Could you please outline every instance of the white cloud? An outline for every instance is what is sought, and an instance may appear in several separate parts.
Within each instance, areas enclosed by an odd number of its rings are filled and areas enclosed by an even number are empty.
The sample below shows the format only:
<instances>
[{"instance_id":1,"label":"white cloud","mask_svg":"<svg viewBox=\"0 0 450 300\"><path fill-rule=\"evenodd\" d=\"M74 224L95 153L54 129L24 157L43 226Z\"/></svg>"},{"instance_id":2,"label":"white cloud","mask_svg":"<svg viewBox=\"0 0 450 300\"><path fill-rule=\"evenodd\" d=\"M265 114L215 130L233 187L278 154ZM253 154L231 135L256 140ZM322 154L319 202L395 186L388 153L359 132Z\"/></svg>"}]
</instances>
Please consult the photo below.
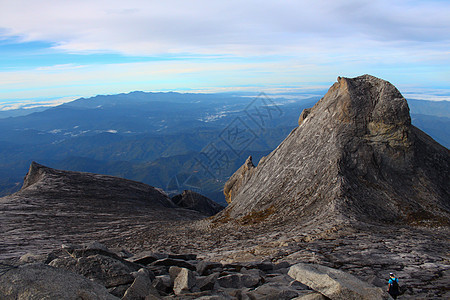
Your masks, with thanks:
<instances>
[{"instance_id":1,"label":"white cloud","mask_svg":"<svg viewBox=\"0 0 450 300\"><path fill-rule=\"evenodd\" d=\"M61 64L49 66L45 66L36 68L37 71L61 71L77 69L82 68L87 66L82 65L78 65L70 63L66 64Z\"/></svg>"},{"instance_id":2,"label":"white cloud","mask_svg":"<svg viewBox=\"0 0 450 300\"><path fill-rule=\"evenodd\" d=\"M18 100L14 102L4 102L0 104L0 111L4 111L18 109L29 109L43 107L52 107L65 103L72 101L80 97L64 97L62 98L50 100L42 100L38 101L34 99L32 100Z\"/></svg>"},{"instance_id":3,"label":"white cloud","mask_svg":"<svg viewBox=\"0 0 450 300\"><path fill-rule=\"evenodd\" d=\"M0 39L12 39L18 41L47 41L60 53L120 53L126 55L153 56L160 61L112 64L107 64L87 58L80 63L74 63L68 57L49 66L44 61L40 67L3 69L0 73L0 99L32 99L38 97L60 97L66 95L92 96L98 94L109 94L138 90L150 91L179 90L207 91L236 90L266 91L317 86L326 87L339 75L351 77L367 73L389 80L395 85L412 83L416 85L448 87L450 75L450 1L381 0L311 1L301 0L267 1L245 0L213 1L199 0L181 1L129 0L125 1L101 0L13 0L0 0ZM166 60L166 54L174 54L174 59Z\"/></svg>"},{"instance_id":4,"label":"white cloud","mask_svg":"<svg viewBox=\"0 0 450 300\"><path fill-rule=\"evenodd\" d=\"M263 54L285 54L318 49L322 51L348 51L375 42L394 48L408 44L410 48L426 42L434 46L448 47L450 38L450 3L443 1L375 1L361 0L339 1L253 1L206 1L202 0L180 1L169 0L163 1L108 1L68 0L64 1L42 0L38 1L26 0L0 0L0 28L6 29L7 35L19 37L24 41L48 41L54 43L55 48L70 52L117 52L127 54L151 55L165 53L224 54L246 55Z\"/></svg>"}]
</instances>

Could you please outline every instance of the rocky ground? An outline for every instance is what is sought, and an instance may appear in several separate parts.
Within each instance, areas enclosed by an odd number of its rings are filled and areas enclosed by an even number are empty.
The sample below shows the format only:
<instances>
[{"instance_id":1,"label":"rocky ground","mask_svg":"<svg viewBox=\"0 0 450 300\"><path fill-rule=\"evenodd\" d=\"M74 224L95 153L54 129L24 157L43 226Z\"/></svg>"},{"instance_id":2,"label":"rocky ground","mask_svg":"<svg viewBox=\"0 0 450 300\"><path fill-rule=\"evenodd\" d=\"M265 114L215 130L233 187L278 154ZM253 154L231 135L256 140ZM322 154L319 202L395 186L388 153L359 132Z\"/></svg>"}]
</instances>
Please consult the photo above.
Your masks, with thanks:
<instances>
[{"instance_id":1,"label":"rocky ground","mask_svg":"<svg viewBox=\"0 0 450 300\"><path fill-rule=\"evenodd\" d=\"M297 226L290 224L259 224L243 225L230 222L211 223L208 219L197 221L179 219L183 216L167 215L171 220L163 220L158 216L145 211L119 214L111 212L96 215L95 211L87 211L78 217L77 226L68 228L64 224L65 217L29 216L22 210L15 218L1 224L3 237L0 242L3 263L18 265L17 257L25 254L23 260L38 254L48 254L63 243L79 243L100 241L118 253L123 250L129 253L141 253L145 251L155 253L178 254L196 254L198 260L216 262L227 264L263 261L275 264L283 262L291 265L299 263L314 263L344 271L376 286L386 288L389 271L396 273L405 292L404 299L429 299L450 297L449 284L450 280L449 233L448 227L439 227L387 226L358 223L330 227L325 224L310 226ZM73 214L67 218L75 219L75 209Z\"/></svg>"},{"instance_id":2,"label":"rocky ground","mask_svg":"<svg viewBox=\"0 0 450 300\"><path fill-rule=\"evenodd\" d=\"M119 257L137 265L126 266L126 279L123 284L104 284L108 280L97 281L118 297L122 297L138 276L136 272L144 266L144 274L150 278L149 285L155 299L195 299L208 296L202 299L291 299L302 296L319 297L311 299L326 299L311 288L297 282L288 273L290 267L299 263L315 264L342 271L376 287L386 290L389 271L398 276L404 294L398 299L435 299L448 298L450 294L449 288L450 276L448 228L435 228L385 227L377 225L342 226L323 230L312 230L300 232L298 228L285 228L276 232L264 232L267 228L244 227L232 229L231 225L220 228L205 228L201 221L195 225L183 224L169 228L156 227L139 230L124 241L117 237L104 237L103 241L117 253L101 259L97 256L106 254L102 252L72 249L77 246L65 245L66 250L51 251L49 255L38 255L26 254L20 259L9 259L2 262L15 266L34 261L48 262L50 266L73 271L89 278L98 276L95 266L106 264L111 269L116 264L109 259ZM187 269L184 274L188 287L176 293L174 283L180 268ZM93 260L86 265L83 257ZM352 299L331 297L329 299ZM202 287L205 283L209 288Z\"/></svg>"},{"instance_id":3,"label":"rocky ground","mask_svg":"<svg viewBox=\"0 0 450 300\"><path fill-rule=\"evenodd\" d=\"M145 252L134 255L124 250L115 253L102 244L95 242L83 246L77 245L62 245L61 249L53 251L47 255L25 255L14 263L0 265L0 298L5 299L29 298L40 299L45 297L67 299L163 299L301 299L389 299L388 295L383 289L361 280L345 272L316 264L292 264L286 261L275 263L268 261L250 261L238 263L219 263L200 259L194 254L173 254Z\"/></svg>"},{"instance_id":4,"label":"rocky ground","mask_svg":"<svg viewBox=\"0 0 450 300\"><path fill-rule=\"evenodd\" d=\"M319 264L342 270L354 275L360 279L381 287L386 287L389 273L393 272L397 274L408 298L414 299L450 297L450 277L449 232L448 227L434 228L403 226L388 226L359 224L337 226L330 228L300 228L293 226L281 226L277 228L268 228L264 226L238 226L229 224L218 227L204 227L205 222L200 221L193 225L184 224L171 230L142 232L139 238L133 241L132 251L139 251L143 249L158 252L185 253L197 253L200 258L225 263L242 262L260 260L275 262L287 261L291 264L302 262ZM107 243L112 246L120 246L120 240L108 239Z\"/></svg>"}]
</instances>

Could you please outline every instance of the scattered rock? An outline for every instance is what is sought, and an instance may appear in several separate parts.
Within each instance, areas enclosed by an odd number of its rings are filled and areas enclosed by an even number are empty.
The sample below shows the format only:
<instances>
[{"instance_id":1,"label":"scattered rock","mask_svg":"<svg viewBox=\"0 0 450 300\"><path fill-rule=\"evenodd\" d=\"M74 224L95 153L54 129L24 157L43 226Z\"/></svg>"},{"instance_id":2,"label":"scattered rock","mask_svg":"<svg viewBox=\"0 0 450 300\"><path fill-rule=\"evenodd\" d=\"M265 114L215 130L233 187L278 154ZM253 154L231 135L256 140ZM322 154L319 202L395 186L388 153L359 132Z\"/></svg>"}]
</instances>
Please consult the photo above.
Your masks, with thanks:
<instances>
[{"instance_id":1,"label":"scattered rock","mask_svg":"<svg viewBox=\"0 0 450 300\"><path fill-rule=\"evenodd\" d=\"M113 287L107 289L109 293L119 298L122 298L127 290L131 285L132 284L123 284L125 285L121 285Z\"/></svg>"},{"instance_id":2,"label":"scattered rock","mask_svg":"<svg viewBox=\"0 0 450 300\"><path fill-rule=\"evenodd\" d=\"M46 261L47 257L47 255L41 254L26 253L20 257L20 262L23 263L33 263L40 262L42 263Z\"/></svg>"},{"instance_id":3,"label":"scattered rock","mask_svg":"<svg viewBox=\"0 0 450 300\"><path fill-rule=\"evenodd\" d=\"M171 266L169 269L169 275L172 283L172 285L178 275L181 271L182 268L180 267L175 266Z\"/></svg>"},{"instance_id":4,"label":"scattered rock","mask_svg":"<svg viewBox=\"0 0 450 300\"><path fill-rule=\"evenodd\" d=\"M197 255L195 254L169 254L168 257L169 258L182 260L189 261L195 261L197 259Z\"/></svg>"},{"instance_id":5,"label":"scattered rock","mask_svg":"<svg viewBox=\"0 0 450 300\"><path fill-rule=\"evenodd\" d=\"M291 299L298 296L299 293L297 291L284 287L280 287L272 286L267 284L258 287L252 291L247 293L247 295L251 298L249 299L274 300L286 300Z\"/></svg>"}]
</instances>

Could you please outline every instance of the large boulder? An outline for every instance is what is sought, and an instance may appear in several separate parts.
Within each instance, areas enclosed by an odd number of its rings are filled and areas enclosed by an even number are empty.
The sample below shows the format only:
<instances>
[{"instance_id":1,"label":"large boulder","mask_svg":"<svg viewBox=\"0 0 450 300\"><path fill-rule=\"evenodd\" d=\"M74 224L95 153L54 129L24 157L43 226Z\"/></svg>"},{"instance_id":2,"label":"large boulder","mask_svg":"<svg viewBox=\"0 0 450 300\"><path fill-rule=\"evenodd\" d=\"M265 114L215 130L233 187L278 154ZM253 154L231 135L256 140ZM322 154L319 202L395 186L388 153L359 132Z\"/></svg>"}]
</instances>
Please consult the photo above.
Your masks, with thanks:
<instances>
[{"instance_id":1,"label":"large boulder","mask_svg":"<svg viewBox=\"0 0 450 300\"><path fill-rule=\"evenodd\" d=\"M98 255L99 254L86 257L74 258L71 257L67 258L57 258L50 263L51 266L71 271L77 273L95 281L96 282L103 285L108 288L126 284L130 284L135 280L131 273L138 270L140 266L134 266L129 262L108 256Z\"/></svg>"},{"instance_id":2,"label":"large boulder","mask_svg":"<svg viewBox=\"0 0 450 300\"><path fill-rule=\"evenodd\" d=\"M300 263L290 267L288 274L290 276L296 280L306 285L329 298L333 300L365 300L390 299L390 296L380 288L369 284L360 280L352 275L339 270L316 264L310 264Z\"/></svg>"},{"instance_id":3,"label":"large boulder","mask_svg":"<svg viewBox=\"0 0 450 300\"><path fill-rule=\"evenodd\" d=\"M4 300L23 299L74 299L93 300L104 299L108 300L119 299L108 293L105 287L82 276L65 270L59 269L43 264L28 264L19 267L13 268L0 276L0 299Z\"/></svg>"}]
</instances>

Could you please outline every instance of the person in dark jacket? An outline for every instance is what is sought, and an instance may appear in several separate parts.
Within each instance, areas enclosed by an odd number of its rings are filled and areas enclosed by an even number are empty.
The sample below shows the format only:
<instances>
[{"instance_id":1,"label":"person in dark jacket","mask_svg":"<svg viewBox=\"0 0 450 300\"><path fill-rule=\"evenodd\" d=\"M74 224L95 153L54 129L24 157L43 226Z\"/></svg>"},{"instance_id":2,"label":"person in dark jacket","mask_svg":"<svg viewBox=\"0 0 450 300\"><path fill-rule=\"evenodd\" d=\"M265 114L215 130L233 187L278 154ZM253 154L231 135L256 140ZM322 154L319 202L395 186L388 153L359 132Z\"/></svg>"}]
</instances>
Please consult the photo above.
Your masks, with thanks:
<instances>
[{"instance_id":1,"label":"person in dark jacket","mask_svg":"<svg viewBox=\"0 0 450 300\"><path fill-rule=\"evenodd\" d=\"M397 296L400 294L398 280L393 273L390 273L390 275L388 287L388 292L392 297L393 299L397 299Z\"/></svg>"}]
</instances>

